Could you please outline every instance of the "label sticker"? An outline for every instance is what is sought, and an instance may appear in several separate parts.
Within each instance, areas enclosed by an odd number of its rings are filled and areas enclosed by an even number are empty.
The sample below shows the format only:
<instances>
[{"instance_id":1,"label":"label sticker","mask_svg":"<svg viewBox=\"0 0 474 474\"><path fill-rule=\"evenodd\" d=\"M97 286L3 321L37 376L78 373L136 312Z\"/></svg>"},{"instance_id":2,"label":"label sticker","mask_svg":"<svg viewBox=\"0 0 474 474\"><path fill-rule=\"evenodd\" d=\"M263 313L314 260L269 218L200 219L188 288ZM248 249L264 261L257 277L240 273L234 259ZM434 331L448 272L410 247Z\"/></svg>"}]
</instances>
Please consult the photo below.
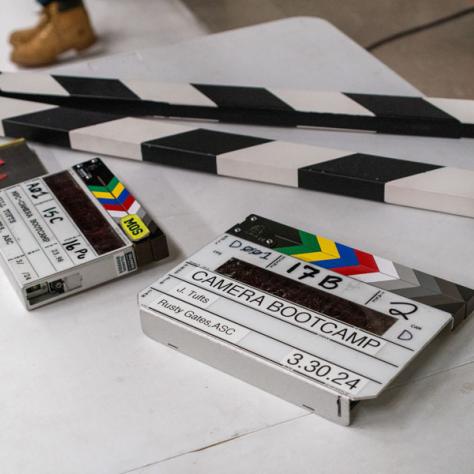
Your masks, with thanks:
<instances>
[{"instance_id":1,"label":"label sticker","mask_svg":"<svg viewBox=\"0 0 474 474\"><path fill-rule=\"evenodd\" d=\"M115 257L115 263L117 275L121 275L132 272L137 270L137 264L134 252L131 250Z\"/></svg>"},{"instance_id":2,"label":"label sticker","mask_svg":"<svg viewBox=\"0 0 474 474\"><path fill-rule=\"evenodd\" d=\"M125 232L128 237L133 241L138 241L143 239L150 235L150 231L140 217L136 214L130 214L125 216L120 219L120 223L121 227Z\"/></svg>"},{"instance_id":3,"label":"label sticker","mask_svg":"<svg viewBox=\"0 0 474 474\"><path fill-rule=\"evenodd\" d=\"M206 311L164 294L159 295L149 307L154 311L164 314L217 337L233 343L237 343L242 339L249 334L250 330L228 321Z\"/></svg>"},{"instance_id":4,"label":"label sticker","mask_svg":"<svg viewBox=\"0 0 474 474\"><path fill-rule=\"evenodd\" d=\"M357 394L368 382L366 378L311 355L299 350L293 350L281 360L281 363L293 371L310 377L317 381L330 386L339 390L349 391L353 395Z\"/></svg>"},{"instance_id":5,"label":"label sticker","mask_svg":"<svg viewBox=\"0 0 474 474\"><path fill-rule=\"evenodd\" d=\"M170 289L170 294L174 295L179 298L189 303L193 304L202 308L206 308L211 305L217 300L219 299L219 296L213 293L207 291L201 288L188 284L184 282L179 282L176 286Z\"/></svg>"}]
</instances>

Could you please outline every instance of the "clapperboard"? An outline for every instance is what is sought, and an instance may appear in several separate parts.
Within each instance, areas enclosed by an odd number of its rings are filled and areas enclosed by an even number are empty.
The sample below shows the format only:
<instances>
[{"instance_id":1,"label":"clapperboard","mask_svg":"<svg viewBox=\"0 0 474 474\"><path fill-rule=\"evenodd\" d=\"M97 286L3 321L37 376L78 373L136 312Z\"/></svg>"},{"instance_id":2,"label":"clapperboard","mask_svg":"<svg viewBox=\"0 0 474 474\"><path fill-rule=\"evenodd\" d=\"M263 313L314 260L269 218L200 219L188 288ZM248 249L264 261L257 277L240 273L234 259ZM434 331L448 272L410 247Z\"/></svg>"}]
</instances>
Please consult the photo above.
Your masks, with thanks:
<instances>
[{"instance_id":1,"label":"clapperboard","mask_svg":"<svg viewBox=\"0 0 474 474\"><path fill-rule=\"evenodd\" d=\"M25 306L30 310L135 271L150 262L160 260L169 255L165 236L140 203L100 159L96 158L63 171L27 179L0 190L0 260Z\"/></svg>"},{"instance_id":2,"label":"clapperboard","mask_svg":"<svg viewBox=\"0 0 474 474\"><path fill-rule=\"evenodd\" d=\"M139 294L139 305L143 332L155 340L338 423L348 425L351 420L351 410L359 401L376 398L427 344L445 328L458 324L474 310L474 291L387 260L258 216L252 215L184 261Z\"/></svg>"}]
</instances>

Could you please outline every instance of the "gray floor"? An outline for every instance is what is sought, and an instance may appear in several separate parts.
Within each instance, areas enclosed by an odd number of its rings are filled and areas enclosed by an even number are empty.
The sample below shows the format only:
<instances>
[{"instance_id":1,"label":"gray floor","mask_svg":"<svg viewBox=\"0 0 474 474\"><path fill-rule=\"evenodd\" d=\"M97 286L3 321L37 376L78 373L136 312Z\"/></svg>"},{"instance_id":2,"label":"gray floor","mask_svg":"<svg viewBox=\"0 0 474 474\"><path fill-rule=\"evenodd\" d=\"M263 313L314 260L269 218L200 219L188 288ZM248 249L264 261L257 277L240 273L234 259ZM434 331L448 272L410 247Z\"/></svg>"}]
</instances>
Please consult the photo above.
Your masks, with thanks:
<instances>
[{"instance_id":1,"label":"gray floor","mask_svg":"<svg viewBox=\"0 0 474 474\"><path fill-rule=\"evenodd\" d=\"M102 46L95 54L107 54L169 44L207 34L292 16L318 16L326 19L363 46L367 46L383 37L445 16L474 5L472 0L217 0L110 0L87 0L95 24L103 39ZM474 13L446 24L399 40L381 47L373 52L376 56L426 94L436 96L474 98ZM34 0L18 0L3 4L0 19L0 68L15 69L8 60L9 48L7 44L8 33L13 29L34 22Z\"/></svg>"},{"instance_id":2,"label":"gray floor","mask_svg":"<svg viewBox=\"0 0 474 474\"><path fill-rule=\"evenodd\" d=\"M380 39L405 29L438 19L474 5L472 1L465 0L251 0L183 0L194 14L210 31L215 32L290 16L317 16L327 19L362 46L366 46ZM377 49L374 54L381 60L428 95L438 96L474 98L474 13L439 27L407 37Z\"/></svg>"}]
</instances>

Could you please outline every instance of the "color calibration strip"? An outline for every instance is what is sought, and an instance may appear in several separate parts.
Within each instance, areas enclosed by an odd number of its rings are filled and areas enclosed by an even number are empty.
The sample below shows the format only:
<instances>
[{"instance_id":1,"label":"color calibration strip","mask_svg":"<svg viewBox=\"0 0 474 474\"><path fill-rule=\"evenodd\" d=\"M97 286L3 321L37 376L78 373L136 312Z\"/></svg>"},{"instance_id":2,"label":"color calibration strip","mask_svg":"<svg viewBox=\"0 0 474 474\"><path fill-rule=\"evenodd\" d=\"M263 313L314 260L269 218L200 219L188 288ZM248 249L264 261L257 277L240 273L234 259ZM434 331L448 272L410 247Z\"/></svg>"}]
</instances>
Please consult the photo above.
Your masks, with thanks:
<instances>
[{"instance_id":1,"label":"color calibration strip","mask_svg":"<svg viewBox=\"0 0 474 474\"><path fill-rule=\"evenodd\" d=\"M159 260L169 255L165 235L145 210L138 200L131 194L119 178L113 174L101 159L95 158L77 165L72 168L96 200L119 226L129 240L133 243L136 256L139 266L155 260Z\"/></svg>"}]
</instances>

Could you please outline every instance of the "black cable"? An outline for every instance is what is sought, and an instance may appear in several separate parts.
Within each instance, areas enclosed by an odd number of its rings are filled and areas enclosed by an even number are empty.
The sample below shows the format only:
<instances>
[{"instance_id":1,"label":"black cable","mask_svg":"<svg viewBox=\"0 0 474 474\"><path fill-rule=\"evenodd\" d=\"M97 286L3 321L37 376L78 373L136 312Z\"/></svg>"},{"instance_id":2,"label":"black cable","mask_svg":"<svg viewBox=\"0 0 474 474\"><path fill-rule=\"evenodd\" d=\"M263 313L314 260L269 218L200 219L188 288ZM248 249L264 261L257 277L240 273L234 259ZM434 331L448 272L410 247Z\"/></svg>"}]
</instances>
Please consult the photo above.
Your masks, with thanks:
<instances>
[{"instance_id":1,"label":"black cable","mask_svg":"<svg viewBox=\"0 0 474 474\"><path fill-rule=\"evenodd\" d=\"M474 12L474 7L469 7L465 9L457 12L448 16L435 20L431 22L408 29L394 34L376 41L365 48L369 51L372 51L377 48L381 47L381 46L391 42L416 33L421 32L428 29L439 26L450 21L454 20Z\"/></svg>"}]
</instances>

